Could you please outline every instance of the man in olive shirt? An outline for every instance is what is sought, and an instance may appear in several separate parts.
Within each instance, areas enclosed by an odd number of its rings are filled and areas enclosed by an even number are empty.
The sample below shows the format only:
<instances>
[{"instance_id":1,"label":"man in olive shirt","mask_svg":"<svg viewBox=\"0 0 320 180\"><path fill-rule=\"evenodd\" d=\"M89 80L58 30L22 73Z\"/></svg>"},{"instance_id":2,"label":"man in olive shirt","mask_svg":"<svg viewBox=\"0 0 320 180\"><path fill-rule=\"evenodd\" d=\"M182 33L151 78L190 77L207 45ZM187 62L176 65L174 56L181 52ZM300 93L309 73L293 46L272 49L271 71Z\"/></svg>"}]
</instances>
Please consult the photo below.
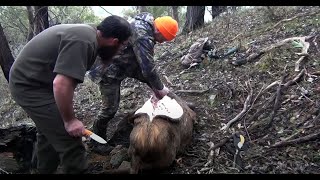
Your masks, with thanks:
<instances>
[{"instance_id":1,"label":"man in olive shirt","mask_svg":"<svg viewBox=\"0 0 320 180\"><path fill-rule=\"evenodd\" d=\"M86 71L90 69L98 56L100 61L106 64L110 63L112 58L122 46L126 44L131 34L130 24L123 18L116 16L109 16L102 21L96 28L85 24L66 24L53 26L43 31L26 44L15 61L10 71L9 82L9 87L14 100L22 107L35 123L37 128L37 153L38 163L37 165L39 173L54 173L60 163L65 173L82 173L86 172L88 166L85 149L81 138L85 129L83 124L80 120L76 118L73 108L73 98L76 85L83 82Z\"/></svg>"}]
</instances>

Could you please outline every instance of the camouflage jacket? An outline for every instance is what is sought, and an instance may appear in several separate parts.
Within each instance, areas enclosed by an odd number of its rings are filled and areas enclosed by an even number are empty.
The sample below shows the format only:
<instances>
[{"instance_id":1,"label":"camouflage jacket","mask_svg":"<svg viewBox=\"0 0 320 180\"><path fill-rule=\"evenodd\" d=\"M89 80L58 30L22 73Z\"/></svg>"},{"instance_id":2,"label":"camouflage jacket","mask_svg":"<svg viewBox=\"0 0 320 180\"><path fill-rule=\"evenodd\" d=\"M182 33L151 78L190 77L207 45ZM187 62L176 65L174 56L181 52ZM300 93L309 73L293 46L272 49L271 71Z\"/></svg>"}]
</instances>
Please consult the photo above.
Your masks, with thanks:
<instances>
[{"instance_id":1,"label":"camouflage jacket","mask_svg":"<svg viewBox=\"0 0 320 180\"><path fill-rule=\"evenodd\" d=\"M144 81L152 88L160 90L163 89L163 85L155 68L154 59L154 48L155 44L154 33L154 17L149 13L142 13L136 16L135 16L134 20L130 23L134 34L130 38L128 47L132 48L133 51L126 51L129 52L133 52L137 64L139 65ZM102 79L105 77L111 77L117 79L122 79L119 74L124 74L117 71L123 71L117 67L117 64L124 64L125 71L130 71L133 69L125 67L131 63L126 62L125 56L121 57L124 53L122 52L118 61L124 61L122 62L115 62L111 64L108 68L101 68L101 63L96 63L88 73L91 80L98 83Z\"/></svg>"}]
</instances>

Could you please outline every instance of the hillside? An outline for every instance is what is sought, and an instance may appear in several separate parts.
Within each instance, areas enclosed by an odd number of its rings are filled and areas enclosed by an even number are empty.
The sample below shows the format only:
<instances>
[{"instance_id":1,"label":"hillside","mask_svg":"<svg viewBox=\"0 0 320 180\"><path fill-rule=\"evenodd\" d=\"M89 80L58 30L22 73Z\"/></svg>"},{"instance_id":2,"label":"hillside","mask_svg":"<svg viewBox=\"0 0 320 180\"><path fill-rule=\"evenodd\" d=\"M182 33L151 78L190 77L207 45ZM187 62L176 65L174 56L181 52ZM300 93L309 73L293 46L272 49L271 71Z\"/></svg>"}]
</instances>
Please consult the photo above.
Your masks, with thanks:
<instances>
[{"instance_id":1,"label":"hillside","mask_svg":"<svg viewBox=\"0 0 320 180\"><path fill-rule=\"evenodd\" d=\"M194 135L192 144L182 156L167 170L159 173L188 174L243 173L277 173L316 173L320 173L320 135L319 131L320 121L320 60L319 38L320 26L320 7L278 7L276 14L279 19L271 20L263 8L256 8L222 15L200 29L185 35L179 35L173 42L157 45L155 51L156 63L164 83L173 91L188 102L192 102L196 106L197 121L194 127ZM139 108L152 95L146 85L128 77L122 82L120 107L118 112L108 128L108 138L112 137L118 123L129 113ZM97 85L86 79L84 83L78 86L75 101L75 107L77 115L90 129L94 120L97 116L101 100ZM24 113L11 99L6 82L1 73L0 106L0 120L2 128L13 124L31 122ZM202 54L203 61L196 66L189 68L183 67L180 62L181 57L187 54L190 47L197 39L209 37L209 44L219 57L232 48L237 50L224 58L210 58L206 52ZM107 169L111 168L110 160L115 158L111 156L102 156L90 153L90 167L91 173L100 173ZM235 148L233 144L233 135L237 132L244 136L246 148L240 152L240 156L234 166L234 158ZM226 129L222 128L231 120L236 121ZM298 59L302 59L299 66L295 66Z\"/></svg>"}]
</instances>

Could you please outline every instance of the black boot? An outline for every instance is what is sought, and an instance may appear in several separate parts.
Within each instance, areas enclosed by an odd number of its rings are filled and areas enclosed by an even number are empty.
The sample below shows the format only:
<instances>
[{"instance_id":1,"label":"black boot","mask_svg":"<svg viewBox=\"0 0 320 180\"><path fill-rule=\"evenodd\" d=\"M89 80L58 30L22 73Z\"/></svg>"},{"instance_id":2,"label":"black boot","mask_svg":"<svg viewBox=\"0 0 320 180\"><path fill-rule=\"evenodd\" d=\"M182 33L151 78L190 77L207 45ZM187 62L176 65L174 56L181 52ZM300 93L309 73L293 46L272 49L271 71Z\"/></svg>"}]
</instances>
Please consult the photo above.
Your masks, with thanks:
<instances>
[{"instance_id":1,"label":"black boot","mask_svg":"<svg viewBox=\"0 0 320 180\"><path fill-rule=\"evenodd\" d=\"M113 147L108 144L102 144L92 139L91 140L90 142L91 146L91 150L96 153L102 155L107 155L111 152L114 147ZM93 126L93 132L105 140L106 140L106 126L98 124L101 125L99 126L97 125L98 123L98 121L96 121Z\"/></svg>"}]
</instances>

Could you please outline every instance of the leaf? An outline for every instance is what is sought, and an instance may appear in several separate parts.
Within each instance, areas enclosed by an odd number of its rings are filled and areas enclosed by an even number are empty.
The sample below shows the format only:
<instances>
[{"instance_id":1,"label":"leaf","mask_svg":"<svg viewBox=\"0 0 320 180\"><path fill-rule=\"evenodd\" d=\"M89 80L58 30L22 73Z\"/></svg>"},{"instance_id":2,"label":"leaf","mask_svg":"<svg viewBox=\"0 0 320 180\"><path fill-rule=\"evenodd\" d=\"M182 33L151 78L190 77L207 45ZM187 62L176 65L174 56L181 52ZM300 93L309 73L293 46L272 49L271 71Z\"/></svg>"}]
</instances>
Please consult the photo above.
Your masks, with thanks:
<instances>
[{"instance_id":1,"label":"leaf","mask_svg":"<svg viewBox=\"0 0 320 180\"><path fill-rule=\"evenodd\" d=\"M303 48L303 44L299 41L298 43L295 39L293 42L292 40L292 45L296 48Z\"/></svg>"}]
</instances>

